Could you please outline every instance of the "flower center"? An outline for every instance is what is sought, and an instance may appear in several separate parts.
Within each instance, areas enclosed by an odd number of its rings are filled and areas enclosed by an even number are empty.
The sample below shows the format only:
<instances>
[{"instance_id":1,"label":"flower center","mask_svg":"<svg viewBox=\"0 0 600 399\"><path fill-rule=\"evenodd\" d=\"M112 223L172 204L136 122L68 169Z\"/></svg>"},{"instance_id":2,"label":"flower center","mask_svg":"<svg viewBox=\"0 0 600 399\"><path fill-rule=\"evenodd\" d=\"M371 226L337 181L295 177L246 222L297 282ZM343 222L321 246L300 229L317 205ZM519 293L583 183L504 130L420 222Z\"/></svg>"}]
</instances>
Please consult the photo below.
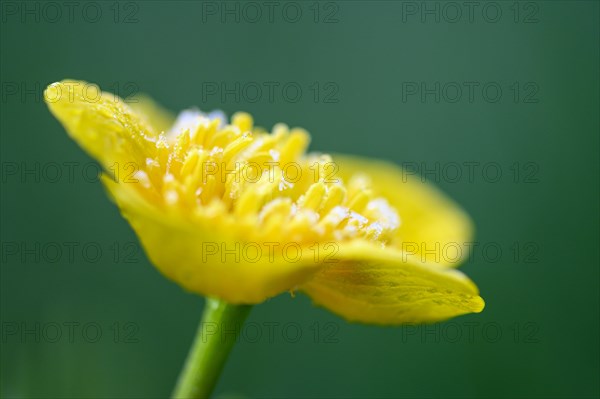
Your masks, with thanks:
<instances>
[{"instance_id":1,"label":"flower center","mask_svg":"<svg viewBox=\"0 0 600 399\"><path fill-rule=\"evenodd\" d=\"M308 133L300 128L290 129L284 124L276 124L271 133L254 126L251 116L242 112L233 115L231 124L225 124L225 117L221 114L206 115L196 111L183 111L171 131L160 135L155 144L155 151L138 170L135 175L139 182L140 191L155 204L190 217L216 219L222 226L235 228L248 238L258 240L292 241L303 243L332 240L338 241L360 238L387 243L391 241L400 224L398 215L385 199L374 196L368 176L357 175L344 182L338 174L338 166L329 155L305 153L310 140Z\"/></svg>"}]
</instances>

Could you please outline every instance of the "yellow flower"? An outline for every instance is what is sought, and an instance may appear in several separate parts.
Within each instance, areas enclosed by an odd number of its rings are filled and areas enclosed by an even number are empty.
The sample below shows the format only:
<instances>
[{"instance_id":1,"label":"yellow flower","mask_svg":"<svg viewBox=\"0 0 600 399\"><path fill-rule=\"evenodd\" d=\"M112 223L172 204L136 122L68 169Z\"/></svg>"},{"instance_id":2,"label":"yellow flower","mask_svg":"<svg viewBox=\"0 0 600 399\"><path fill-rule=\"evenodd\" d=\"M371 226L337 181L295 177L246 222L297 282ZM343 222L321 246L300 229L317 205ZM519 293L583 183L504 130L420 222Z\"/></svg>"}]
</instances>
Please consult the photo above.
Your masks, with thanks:
<instances>
[{"instance_id":1,"label":"yellow flower","mask_svg":"<svg viewBox=\"0 0 600 399\"><path fill-rule=\"evenodd\" d=\"M434 188L409 177L394 165L355 157L306 153L310 138L306 131L277 123L270 133L254 125L250 115L243 113L234 114L230 123L219 113L206 115L194 110L183 111L173 125L171 116L146 98L128 105L121 99L84 82L64 81L50 85L44 93L50 110L82 148L99 161L106 171L103 183L138 236L150 260L162 273L188 290L237 304L254 304L285 291L302 290L317 303L352 321L381 324L433 322L468 313L481 311L484 305L476 286L465 276L451 267L458 263L440 253L451 244L458 249L471 238L472 225L466 214Z\"/></svg>"}]
</instances>

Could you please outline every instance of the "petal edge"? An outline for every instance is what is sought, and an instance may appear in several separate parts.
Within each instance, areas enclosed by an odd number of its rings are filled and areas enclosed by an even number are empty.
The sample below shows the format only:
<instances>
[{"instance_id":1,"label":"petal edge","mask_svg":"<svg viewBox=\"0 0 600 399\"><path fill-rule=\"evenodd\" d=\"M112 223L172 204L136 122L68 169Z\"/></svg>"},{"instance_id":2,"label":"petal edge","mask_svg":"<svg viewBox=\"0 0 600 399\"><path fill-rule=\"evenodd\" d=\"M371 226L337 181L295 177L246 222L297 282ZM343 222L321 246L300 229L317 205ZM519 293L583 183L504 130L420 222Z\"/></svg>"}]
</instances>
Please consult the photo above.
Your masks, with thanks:
<instances>
[{"instance_id":1,"label":"petal edge","mask_svg":"<svg viewBox=\"0 0 600 399\"><path fill-rule=\"evenodd\" d=\"M394 325L437 322L464 314L481 312L485 305L474 283L460 272L452 269L444 269L420 262L413 256L405 256L398 251L376 248L369 244L359 243L340 251L338 258L339 262L327 266L306 284L301 289L313 299L315 304L322 306L350 321L381 325Z\"/></svg>"}]
</instances>

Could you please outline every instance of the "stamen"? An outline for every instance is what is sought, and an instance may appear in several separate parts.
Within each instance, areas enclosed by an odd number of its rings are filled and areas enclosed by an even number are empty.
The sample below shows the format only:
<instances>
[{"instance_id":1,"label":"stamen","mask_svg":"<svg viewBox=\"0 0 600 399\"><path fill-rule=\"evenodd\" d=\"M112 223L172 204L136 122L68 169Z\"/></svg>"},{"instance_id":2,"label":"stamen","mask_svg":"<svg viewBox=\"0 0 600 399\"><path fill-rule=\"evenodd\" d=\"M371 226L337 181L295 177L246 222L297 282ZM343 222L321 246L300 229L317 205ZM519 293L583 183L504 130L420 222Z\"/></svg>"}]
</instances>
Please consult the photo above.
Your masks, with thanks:
<instances>
[{"instance_id":1,"label":"stamen","mask_svg":"<svg viewBox=\"0 0 600 399\"><path fill-rule=\"evenodd\" d=\"M253 124L252 117L244 112L235 114L230 125L225 125L226 117L202 114L198 111L186 111L178 119L176 124L167 135L162 134L152 142L154 153L135 175L140 183L138 189L161 206L176 209L190 217L218 219L223 223L255 230L248 233L266 240L282 240L309 243L319 240L348 240L358 238L386 243L392 239L400 224L398 215L385 199L376 197L368 177L358 174L345 183L338 175L337 166L328 154L304 154L311 138L305 130L297 128L290 130L286 124L276 124L270 134Z\"/></svg>"}]
</instances>

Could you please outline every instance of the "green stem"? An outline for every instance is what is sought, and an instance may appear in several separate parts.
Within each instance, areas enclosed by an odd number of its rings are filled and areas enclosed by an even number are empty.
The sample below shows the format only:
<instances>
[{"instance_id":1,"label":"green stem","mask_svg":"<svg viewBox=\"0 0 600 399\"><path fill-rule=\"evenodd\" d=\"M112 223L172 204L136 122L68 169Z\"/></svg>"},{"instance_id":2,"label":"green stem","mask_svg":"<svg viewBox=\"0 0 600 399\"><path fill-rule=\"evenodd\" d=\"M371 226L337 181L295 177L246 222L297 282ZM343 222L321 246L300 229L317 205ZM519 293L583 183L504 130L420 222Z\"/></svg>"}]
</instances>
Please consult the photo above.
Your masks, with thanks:
<instances>
[{"instance_id":1,"label":"green stem","mask_svg":"<svg viewBox=\"0 0 600 399\"><path fill-rule=\"evenodd\" d=\"M198 328L194 342L190 350L185 364L171 398L184 399L201 399L208 398L215 386L226 361L229 353L238 339L242 326L252 307L251 305L233 305L217 299L207 298L201 322Z\"/></svg>"}]
</instances>

